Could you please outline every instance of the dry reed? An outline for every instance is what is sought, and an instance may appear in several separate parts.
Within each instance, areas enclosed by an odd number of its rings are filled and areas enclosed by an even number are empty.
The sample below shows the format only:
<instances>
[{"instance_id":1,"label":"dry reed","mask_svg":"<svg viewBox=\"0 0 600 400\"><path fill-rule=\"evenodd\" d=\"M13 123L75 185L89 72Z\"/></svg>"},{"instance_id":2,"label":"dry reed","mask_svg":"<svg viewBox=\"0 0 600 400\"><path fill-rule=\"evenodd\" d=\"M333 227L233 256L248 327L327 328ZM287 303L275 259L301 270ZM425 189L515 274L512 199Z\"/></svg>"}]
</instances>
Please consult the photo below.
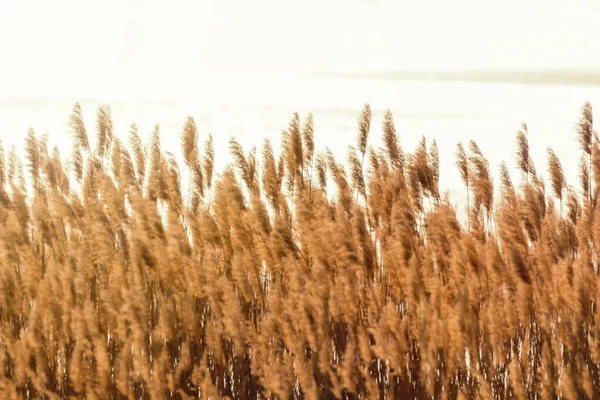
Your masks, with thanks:
<instances>
[{"instance_id":1,"label":"dry reed","mask_svg":"<svg viewBox=\"0 0 600 400\"><path fill-rule=\"evenodd\" d=\"M593 132L591 104L585 103L578 129L582 153L580 192L568 186L558 157L548 148L549 195L531 160L525 124L517 134L517 166L522 174L521 186L514 186L505 163L499 173L500 199L494 204L494 187L489 164L476 143L458 144L456 167L467 189L467 227L461 225L448 198L439 195L439 157L437 145L422 139L414 153L404 154L389 109L384 114L382 149L370 148L371 110L367 103L358 117L356 145L349 148L346 167L328 151L316 151L312 114L303 121L295 113L282 137L281 155L275 153L269 141L246 152L233 137L230 142L232 162L213 182L214 152L210 134L200 150L198 129L192 117L186 120L181 134L183 157L189 176L189 192L182 193L182 175L174 155L162 150L158 124L145 148L134 123L126 144L113 132L110 109L103 104L97 111L95 150L91 148L79 104L74 105L69 124L75 143L68 161L30 129L24 142L29 183L14 146L6 157L0 142L0 398L109 398L160 399L215 398L348 399L371 398L519 399L596 398L600 390L599 293L600 210L597 200L600 189L600 146Z\"/></svg>"}]
</instances>

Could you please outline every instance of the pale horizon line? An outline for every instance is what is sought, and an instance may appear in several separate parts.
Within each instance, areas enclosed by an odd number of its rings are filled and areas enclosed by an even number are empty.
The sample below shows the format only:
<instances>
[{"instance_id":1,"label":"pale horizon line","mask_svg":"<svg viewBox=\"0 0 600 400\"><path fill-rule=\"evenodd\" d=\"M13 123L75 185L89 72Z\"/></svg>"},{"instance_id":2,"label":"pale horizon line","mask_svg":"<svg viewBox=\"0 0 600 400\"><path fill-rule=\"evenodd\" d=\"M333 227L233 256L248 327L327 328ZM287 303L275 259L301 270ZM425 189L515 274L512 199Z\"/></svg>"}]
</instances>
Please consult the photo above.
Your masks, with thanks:
<instances>
[{"instance_id":1,"label":"pale horizon line","mask_svg":"<svg viewBox=\"0 0 600 400\"><path fill-rule=\"evenodd\" d=\"M387 80L422 81L450 81L472 83L503 83L551 85L600 86L600 68L588 67L535 68L531 67L522 68L506 67L480 67L478 68L390 68L321 70L313 70L301 75L313 77L328 78L382 79Z\"/></svg>"}]
</instances>

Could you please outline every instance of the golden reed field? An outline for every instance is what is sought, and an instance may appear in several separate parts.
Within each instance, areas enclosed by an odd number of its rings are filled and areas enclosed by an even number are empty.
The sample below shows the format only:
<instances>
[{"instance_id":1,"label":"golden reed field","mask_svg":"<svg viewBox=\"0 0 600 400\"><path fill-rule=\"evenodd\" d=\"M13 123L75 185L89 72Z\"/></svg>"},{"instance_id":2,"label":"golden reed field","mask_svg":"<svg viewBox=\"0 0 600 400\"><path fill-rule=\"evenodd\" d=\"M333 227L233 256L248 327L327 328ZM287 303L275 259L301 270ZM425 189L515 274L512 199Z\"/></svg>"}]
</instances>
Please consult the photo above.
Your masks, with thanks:
<instances>
[{"instance_id":1,"label":"golden reed field","mask_svg":"<svg viewBox=\"0 0 600 400\"><path fill-rule=\"evenodd\" d=\"M518 176L510 178L506 164L494 172L475 142L458 144L455 156L468 204L468 216L459 221L448 197L439 192L438 146L423 139L412 154L402 149L390 111L385 112L381 148L370 147L371 111L367 104L358 117L356 141L344 160L336 160L330 150L315 150L312 118L293 115L281 138L281 154L276 154L268 140L249 150L230 140L231 163L224 171L215 171L212 137L200 137L192 117L182 126L181 145L186 172L184 185L175 155L161 150L159 126L144 145L134 124L126 141L114 136L109 106L99 106L92 144L78 103L69 116L74 148L68 157L48 147L47 137L28 131L23 161L15 148L0 151L0 398L57 399L74 398L107 399L561 399L599 398L600 389L600 201L600 141L593 129L592 107L586 102L572 136L578 135L581 153L579 182L566 182L559 158L548 148L548 164L535 168L529 154L529 143L525 124L515 135Z\"/></svg>"}]
</instances>

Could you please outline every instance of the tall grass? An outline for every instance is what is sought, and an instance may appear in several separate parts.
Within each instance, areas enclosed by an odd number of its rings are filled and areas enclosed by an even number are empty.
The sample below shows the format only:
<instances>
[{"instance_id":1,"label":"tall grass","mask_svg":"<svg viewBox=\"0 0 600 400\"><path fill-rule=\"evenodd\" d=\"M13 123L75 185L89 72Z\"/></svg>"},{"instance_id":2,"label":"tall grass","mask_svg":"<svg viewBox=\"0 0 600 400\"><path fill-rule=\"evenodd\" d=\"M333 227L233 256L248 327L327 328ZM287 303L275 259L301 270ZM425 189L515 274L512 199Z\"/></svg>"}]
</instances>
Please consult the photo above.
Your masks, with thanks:
<instances>
[{"instance_id":1,"label":"tall grass","mask_svg":"<svg viewBox=\"0 0 600 400\"><path fill-rule=\"evenodd\" d=\"M592 107L586 102L577 131L582 155L579 190L567 184L557 155L548 148L549 191L530 158L526 125L516 133L518 181L512 181L505 163L495 175L476 143L458 144L457 165L467 193L468 223L462 226L448 198L439 191L439 158L437 146L423 138L413 153L404 153L390 111L385 111L381 149L369 146L372 112L367 104L358 117L356 145L349 148L345 165L328 151L315 149L312 116L294 115L282 137L281 154L275 154L270 141L246 151L233 137L230 142L232 164L215 176L212 137L202 141L192 117L182 125L182 155L189 173L186 193L175 155L162 151L158 125L145 147L134 124L126 142L113 133L109 106L98 108L96 146L91 146L79 104L75 104L69 121L74 140L72 154L65 159L31 129L25 140L26 161L20 160L14 147L6 154L0 143L0 398L107 398L163 399L208 398L355 399L361 398L522 399L595 398L600 390L599 258L600 250L600 143L593 130Z\"/></svg>"}]
</instances>

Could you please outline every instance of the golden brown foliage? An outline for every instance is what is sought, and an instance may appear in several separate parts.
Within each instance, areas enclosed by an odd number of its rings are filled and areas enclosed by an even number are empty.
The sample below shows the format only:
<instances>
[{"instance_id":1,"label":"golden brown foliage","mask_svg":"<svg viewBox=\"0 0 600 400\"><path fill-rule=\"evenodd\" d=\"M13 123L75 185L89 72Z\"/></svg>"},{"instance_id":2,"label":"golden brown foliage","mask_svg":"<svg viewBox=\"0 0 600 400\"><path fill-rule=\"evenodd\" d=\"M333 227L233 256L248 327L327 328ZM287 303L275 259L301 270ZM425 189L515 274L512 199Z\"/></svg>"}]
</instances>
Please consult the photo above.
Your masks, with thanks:
<instances>
[{"instance_id":1,"label":"golden brown foliage","mask_svg":"<svg viewBox=\"0 0 600 400\"><path fill-rule=\"evenodd\" d=\"M233 161L213 183L214 149L210 135L200 156L196 123L189 117L182 131L183 159L190 172L190 191L182 194L181 175L175 156L161 149L158 124L145 149L134 124L127 145L113 133L108 106L98 109L96 153L91 153L79 104L74 106L70 124L75 142L70 162L76 183L72 182L57 149L48 150L47 137L28 132L25 143L30 188L14 146L4 163L4 150L0 144L0 398L130 398L134 399L249 398L313 399L408 398L487 399L594 398L600 390L598 251L600 247L598 140L591 132L591 106L585 105L579 132L583 152L580 193L568 186L558 158L548 149L548 169L553 194L560 202L560 214L531 163L525 125L517 135L517 166L525 179L516 188L504 163L499 172L499 201L495 202L490 165L475 142L469 142L468 153L458 144L457 165L469 197L467 228L462 227L449 200L439 195L439 150L423 138L412 155L403 153L389 109L384 116L382 149L368 146L372 110L366 104L359 117L356 145L349 149L346 167L330 151L316 152L312 114L301 124L297 113L282 136L282 153L276 156L269 141L246 152L234 138L229 142Z\"/></svg>"}]
</instances>

